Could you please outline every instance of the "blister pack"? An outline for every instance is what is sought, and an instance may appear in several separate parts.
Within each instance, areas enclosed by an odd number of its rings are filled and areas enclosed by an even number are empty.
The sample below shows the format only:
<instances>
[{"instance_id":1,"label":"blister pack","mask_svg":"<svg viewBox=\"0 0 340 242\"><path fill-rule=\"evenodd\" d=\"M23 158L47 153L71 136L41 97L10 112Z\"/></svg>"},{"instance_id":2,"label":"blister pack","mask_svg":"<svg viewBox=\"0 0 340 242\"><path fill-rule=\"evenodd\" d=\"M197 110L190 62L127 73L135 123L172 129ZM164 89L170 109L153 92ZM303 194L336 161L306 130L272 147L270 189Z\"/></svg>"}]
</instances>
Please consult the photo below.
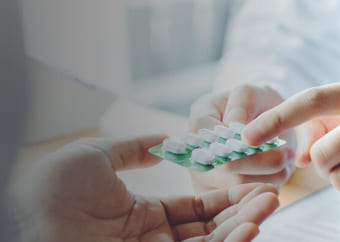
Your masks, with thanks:
<instances>
[{"instance_id":1,"label":"blister pack","mask_svg":"<svg viewBox=\"0 0 340 242\"><path fill-rule=\"evenodd\" d=\"M267 151L286 144L286 141L276 137L258 146L249 146L241 141L240 133L245 125L237 122L231 122L228 127L221 125L215 126L214 130L204 129L199 130L197 134L189 134L180 139L175 139L171 138L164 140L162 144L157 145L149 149L149 152L164 159L193 170L202 172L211 170L212 169L227 162L233 162L239 159L262 152Z\"/></svg>"}]
</instances>

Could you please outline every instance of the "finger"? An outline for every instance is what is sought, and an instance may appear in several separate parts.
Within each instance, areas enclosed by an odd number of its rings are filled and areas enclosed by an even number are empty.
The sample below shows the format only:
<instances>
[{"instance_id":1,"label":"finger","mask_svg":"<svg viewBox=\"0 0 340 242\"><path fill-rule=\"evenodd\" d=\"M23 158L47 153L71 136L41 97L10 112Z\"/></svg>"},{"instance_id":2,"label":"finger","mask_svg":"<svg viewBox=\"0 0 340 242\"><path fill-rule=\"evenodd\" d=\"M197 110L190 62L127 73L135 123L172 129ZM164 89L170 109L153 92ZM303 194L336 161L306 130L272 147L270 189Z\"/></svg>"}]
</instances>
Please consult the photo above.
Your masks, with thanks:
<instances>
[{"instance_id":1,"label":"finger","mask_svg":"<svg viewBox=\"0 0 340 242\"><path fill-rule=\"evenodd\" d=\"M251 175L267 175L276 173L282 170L286 166L289 161L293 159L294 153L292 149L287 146L282 146L282 147L268 151L259 153L251 156L246 157L235 162L232 161L224 164L218 168L219 170L229 172L236 174Z\"/></svg>"},{"instance_id":2,"label":"finger","mask_svg":"<svg viewBox=\"0 0 340 242\"><path fill-rule=\"evenodd\" d=\"M339 116L332 116L330 117L316 118L310 121L296 127L296 137L298 141L298 145L296 157L296 164L301 167L303 167L310 163L311 159L310 154L310 149L313 144L320 138L324 135L338 126L340 122Z\"/></svg>"},{"instance_id":3,"label":"finger","mask_svg":"<svg viewBox=\"0 0 340 242\"><path fill-rule=\"evenodd\" d=\"M317 170L320 175L328 180L333 169L340 164L340 157L339 159L340 153L340 127L339 127L329 132L313 144L310 150L311 159Z\"/></svg>"},{"instance_id":4,"label":"finger","mask_svg":"<svg viewBox=\"0 0 340 242\"><path fill-rule=\"evenodd\" d=\"M253 223L244 223L235 228L224 241L227 242L236 242L234 241L241 242L249 242L253 240L259 233L259 230L257 225Z\"/></svg>"},{"instance_id":5,"label":"finger","mask_svg":"<svg viewBox=\"0 0 340 242\"><path fill-rule=\"evenodd\" d=\"M235 186L239 184L258 183L270 183L275 185L280 186L286 182L295 170L295 165L292 159L283 169L277 172L272 174L262 175L246 175L230 173L227 176L225 170L220 169L218 168L203 174L199 172L191 172L193 179L195 179L195 183L194 183L196 190L200 193L209 191L213 189L229 188ZM202 180L202 182L196 182L198 180ZM209 184L206 183L207 180L209 180Z\"/></svg>"},{"instance_id":6,"label":"finger","mask_svg":"<svg viewBox=\"0 0 340 242\"><path fill-rule=\"evenodd\" d=\"M212 128L217 125L222 123L223 114L225 109L226 104L228 100L228 93L224 92L219 94L208 94L203 96L193 103L191 107L190 114L189 124L189 128L192 132L196 132L202 128Z\"/></svg>"},{"instance_id":7,"label":"finger","mask_svg":"<svg viewBox=\"0 0 340 242\"><path fill-rule=\"evenodd\" d=\"M178 239L181 241L188 238L193 237L210 234L215 228L221 224L230 217L234 215L239 211L238 208L241 208L243 205L262 193L266 193L271 192L278 195L278 191L273 185L267 184L256 184L256 187L240 200L240 202L230 206L217 215L215 218L207 222L195 222L183 224L178 225L173 228L174 233Z\"/></svg>"},{"instance_id":8,"label":"finger","mask_svg":"<svg viewBox=\"0 0 340 242\"><path fill-rule=\"evenodd\" d=\"M242 180L240 179L238 174L234 174L230 173L226 175L225 171L221 170L217 168L204 173L190 170L190 174L192 179L193 186L196 194L200 194L206 192L208 192L215 189L227 189L237 185L242 184Z\"/></svg>"},{"instance_id":9,"label":"finger","mask_svg":"<svg viewBox=\"0 0 340 242\"><path fill-rule=\"evenodd\" d=\"M95 152L100 152L107 157L110 162L113 169L117 171L122 170L135 168L146 167L154 164L160 161L161 159L149 153L148 150L151 147L161 143L168 136L164 135L160 135L156 136L150 136L131 139L123 141L117 141L112 139L100 138L90 138L82 139L76 142L76 144L92 149Z\"/></svg>"},{"instance_id":10,"label":"finger","mask_svg":"<svg viewBox=\"0 0 340 242\"><path fill-rule=\"evenodd\" d=\"M302 167L308 165L311 161L310 153L310 149L315 142L326 133L325 127L316 119L313 120L298 126L295 130L296 130L297 147L296 158L296 162L297 166Z\"/></svg>"},{"instance_id":11,"label":"finger","mask_svg":"<svg viewBox=\"0 0 340 242\"><path fill-rule=\"evenodd\" d=\"M234 176L234 183L237 184L260 183L270 183L274 185L280 186L284 184L289 178L292 173L295 169L290 167L290 163L288 165L278 172L276 173L265 175L241 175L239 174ZM226 177L225 173L221 172L219 172L215 182L214 181L214 185L218 188L221 188L230 186L230 184L226 182L229 179L224 177ZM292 161L292 165L294 165Z\"/></svg>"},{"instance_id":12,"label":"finger","mask_svg":"<svg viewBox=\"0 0 340 242\"><path fill-rule=\"evenodd\" d=\"M227 190L225 189L209 192L195 197L193 196L184 197L176 198L168 198L161 201L168 217L169 223L172 225L176 225L182 223L186 223L200 221L207 221L226 208L234 204L239 202L243 197L255 188L261 184L244 184L237 186L233 187Z\"/></svg>"},{"instance_id":13,"label":"finger","mask_svg":"<svg viewBox=\"0 0 340 242\"><path fill-rule=\"evenodd\" d=\"M231 232L224 241L231 242L248 242L255 238L256 236L259 232L258 226L256 224L252 223L245 223L240 225ZM207 236L199 236L195 237L191 237L185 240L182 241L184 242L194 242L211 241L209 240L208 240Z\"/></svg>"},{"instance_id":14,"label":"finger","mask_svg":"<svg viewBox=\"0 0 340 242\"><path fill-rule=\"evenodd\" d=\"M252 175L254 176L248 175L243 175L243 179L242 179L244 183L252 183L257 182L270 183L277 186L280 186L286 183L291 175L290 170L287 166L280 171L274 174L266 175Z\"/></svg>"},{"instance_id":15,"label":"finger","mask_svg":"<svg viewBox=\"0 0 340 242\"><path fill-rule=\"evenodd\" d=\"M204 236L211 233L211 232L215 230L216 226L216 224L212 221L208 221L210 222L195 222L178 225L177 226L173 228L173 232L174 236L176 239L176 241L182 241L191 238L195 237Z\"/></svg>"},{"instance_id":16,"label":"finger","mask_svg":"<svg viewBox=\"0 0 340 242\"><path fill-rule=\"evenodd\" d=\"M262 185L257 187L250 192L238 203L226 209L214 217L213 221L216 225L217 226L221 225L223 222L237 214L244 205L249 202L253 199L261 194L270 192L271 193L278 195L278 191L276 187L271 184L264 184Z\"/></svg>"},{"instance_id":17,"label":"finger","mask_svg":"<svg viewBox=\"0 0 340 242\"><path fill-rule=\"evenodd\" d=\"M244 205L240 210L239 213L228 219L214 230L214 232L207 236L209 241L212 240L217 241L221 241L228 237L238 226L244 223L250 222L255 224L260 225L263 221L266 218L275 211L275 210L279 205L278 197L272 193L263 193Z\"/></svg>"},{"instance_id":18,"label":"finger","mask_svg":"<svg viewBox=\"0 0 340 242\"><path fill-rule=\"evenodd\" d=\"M249 122L255 114L256 110L256 105L258 97L257 92L260 91L250 86L242 86L235 89L231 92L224 114L223 121L226 125L231 121L237 121L245 124Z\"/></svg>"},{"instance_id":19,"label":"finger","mask_svg":"<svg viewBox=\"0 0 340 242\"><path fill-rule=\"evenodd\" d=\"M251 145L258 145L277 135L284 130L298 125L318 116L335 114L340 108L340 103L337 101L340 93L340 84L334 84L308 89L295 95L276 107L262 114L256 119L253 121L243 130L242 135L245 141Z\"/></svg>"},{"instance_id":20,"label":"finger","mask_svg":"<svg viewBox=\"0 0 340 242\"><path fill-rule=\"evenodd\" d=\"M226 124L231 121L237 121L243 123L247 123L254 119L257 115L270 108L280 103L282 99L275 91L268 87L262 88L257 87L248 85L244 85L233 90L230 95L224 114L223 121ZM271 99L271 102L266 101Z\"/></svg>"}]
</instances>

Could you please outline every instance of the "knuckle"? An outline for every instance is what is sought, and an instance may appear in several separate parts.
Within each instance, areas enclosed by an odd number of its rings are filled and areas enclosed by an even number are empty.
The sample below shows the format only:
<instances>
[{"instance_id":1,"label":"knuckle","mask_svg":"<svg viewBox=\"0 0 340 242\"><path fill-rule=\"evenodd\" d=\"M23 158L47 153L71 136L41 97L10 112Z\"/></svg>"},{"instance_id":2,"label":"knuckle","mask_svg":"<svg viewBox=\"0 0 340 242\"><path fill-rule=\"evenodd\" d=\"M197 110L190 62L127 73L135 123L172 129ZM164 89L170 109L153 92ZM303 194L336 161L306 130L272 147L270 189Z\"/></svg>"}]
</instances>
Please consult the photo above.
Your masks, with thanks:
<instances>
[{"instance_id":1,"label":"knuckle","mask_svg":"<svg viewBox=\"0 0 340 242\"><path fill-rule=\"evenodd\" d=\"M272 110L273 114L273 115L270 121L270 125L273 130L281 130L282 126L284 122L282 117L276 110Z\"/></svg>"},{"instance_id":2,"label":"knuckle","mask_svg":"<svg viewBox=\"0 0 340 242\"><path fill-rule=\"evenodd\" d=\"M307 105L313 109L319 110L324 108L325 100L325 99L327 96L325 92L322 89L318 88L310 88L303 92L303 95L304 101Z\"/></svg>"},{"instance_id":3,"label":"knuckle","mask_svg":"<svg viewBox=\"0 0 340 242\"><path fill-rule=\"evenodd\" d=\"M246 177L246 175L237 175L236 180L236 184L243 184L248 183Z\"/></svg>"},{"instance_id":4,"label":"knuckle","mask_svg":"<svg viewBox=\"0 0 340 242\"><path fill-rule=\"evenodd\" d=\"M204 203L201 196L195 196L194 198L193 196L192 204L194 212L196 216L199 220L206 220L205 210L204 205Z\"/></svg>"},{"instance_id":5,"label":"knuckle","mask_svg":"<svg viewBox=\"0 0 340 242\"><path fill-rule=\"evenodd\" d=\"M208 221L210 222L205 223L204 227L205 233L206 234L208 235L209 234L215 230L217 226L215 222L212 220Z\"/></svg>"}]
</instances>

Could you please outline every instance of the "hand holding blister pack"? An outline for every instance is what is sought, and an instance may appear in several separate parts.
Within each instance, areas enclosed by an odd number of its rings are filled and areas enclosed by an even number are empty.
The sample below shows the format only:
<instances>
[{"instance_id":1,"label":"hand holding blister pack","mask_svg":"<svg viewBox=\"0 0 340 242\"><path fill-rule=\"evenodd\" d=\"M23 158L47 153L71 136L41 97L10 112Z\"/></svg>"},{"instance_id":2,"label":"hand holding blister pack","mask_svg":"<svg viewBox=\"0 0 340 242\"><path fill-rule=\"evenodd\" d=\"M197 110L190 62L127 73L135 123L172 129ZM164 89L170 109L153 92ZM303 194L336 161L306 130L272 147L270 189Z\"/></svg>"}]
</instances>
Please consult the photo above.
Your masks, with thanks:
<instances>
[{"instance_id":1,"label":"hand holding blister pack","mask_svg":"<svg viewBox=\"0 0 340 242\"><path fill-rule=\"evenodd\" d=\"M249 146L245 143L241 141L241 135L242 130L245 125L237 122L231 122L229 127L221 125L215 126L214 130L204 129L200 129L197 134L189 134L180 139L176 139L170 138L163 141L163 143L149 149L149 152L164 159L193 170L203 172L208 171L228 162L235 162L239 159L262 152L267 151L286 144L286 141L277 137L262 144L257 146Z\"/></svg>"}]
</instances>

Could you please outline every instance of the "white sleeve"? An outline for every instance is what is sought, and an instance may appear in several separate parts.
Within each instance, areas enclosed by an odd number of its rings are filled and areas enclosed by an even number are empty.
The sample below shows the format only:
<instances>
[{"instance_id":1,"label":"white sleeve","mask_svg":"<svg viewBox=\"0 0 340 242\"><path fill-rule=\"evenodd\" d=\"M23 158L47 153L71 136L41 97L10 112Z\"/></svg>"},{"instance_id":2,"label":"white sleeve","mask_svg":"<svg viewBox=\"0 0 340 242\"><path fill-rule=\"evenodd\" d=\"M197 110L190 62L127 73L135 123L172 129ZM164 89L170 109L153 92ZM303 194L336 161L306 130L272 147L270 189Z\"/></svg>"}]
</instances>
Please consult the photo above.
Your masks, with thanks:
<instances>
[{"instance_id":1,"label":"white sleeve","mask_svg":"<svg viewBox=\"0 0 340 242\"><path fill-rule=\"evenodd\" d=\"M244 83L259 84L266 84L276 88L285 98L296 92L309 87L332 82L340 81L340 0L325 0L321 1L301 0L248 0L236 15L230 24L226 39L224 56L221 61L221 67L214 88L215 92L230 89Z\"/></svg>"}]
</instances>

